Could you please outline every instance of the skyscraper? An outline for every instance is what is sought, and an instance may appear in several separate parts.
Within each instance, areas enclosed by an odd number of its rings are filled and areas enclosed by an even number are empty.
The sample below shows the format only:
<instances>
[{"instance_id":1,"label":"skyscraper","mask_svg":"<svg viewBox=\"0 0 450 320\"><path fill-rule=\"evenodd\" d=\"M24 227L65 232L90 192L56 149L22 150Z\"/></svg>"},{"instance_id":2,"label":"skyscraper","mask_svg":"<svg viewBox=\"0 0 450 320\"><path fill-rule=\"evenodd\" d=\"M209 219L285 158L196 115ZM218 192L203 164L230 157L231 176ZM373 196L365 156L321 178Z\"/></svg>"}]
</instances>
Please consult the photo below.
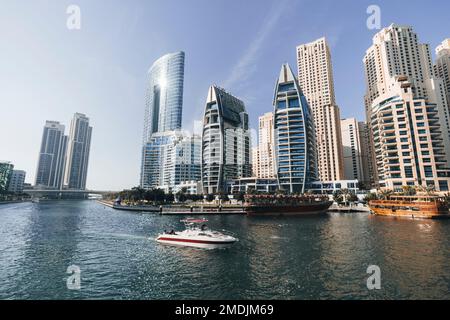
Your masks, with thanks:
<instances>
[{"instance_id":1,"label":"skyscraper","mask_svg":"<svg viewBox=\"0 0 450 320\"><path fill-rule=\"evenodd\" d=\"M56 121L46 121L43 132L40 151L35 180L35 185L48 188L61 189L63 185L65 160L67 145L67 138L64 134L65 126Z\"/></svg>"},{"instance_id":2,"label":"skyscraper","mask_svg":"<svg viewBox=\"0 0 450 320\"><path fill-rule=\"evenodd\" d=\"M445 154L446 150L443 142L441 126L439 122L437 106L420 97L416 97L412 91L412 84L408 82L406 77L398 77L398 80L390 91L393 96L382 96L372 102L371 117L371 126L375 159L377 174L376 178L377 184L381 189L401 190L403 186L413 186L434 187L436 191L448 192L450 184L450 172Z\"/></svg>"},{"instance_id":3,"label":"skyscraper","mask_svg":"<svg viewBox=\"0 0 450 320\"><path fill-rule=\"evenodd\" d=\"M436 53L437 57L434 66L434 70L435 76L442 79L444 84L444 90L446 94L447 105L450 109L450 38L443 41L436 49Z\"/></svg>"},{"instance_id":4,"label":"skyscraper","mask_svg":"<svg viewBox=\"0 0 450 320\"><path fill-rule=\"evenodd\" d=\"M160 132L171 131L181 129L182 121L183 88L184 82L184 69L185 53L181 51L174 53L166 54L153 63L148 72L148 82L146 98L146 105L144 119L144 132L143 143L148 142L154 132Z\"/></svg>"},{"instance_id":5,"label":"skyscraper","mask_svg":"<svg viewBox=\"0 0 450 320\"><path fill-rule=\"evenodd\" d=\"M251 176L251 164L250 155L251 145L248 115L243 102L223 89L216 86L210 86L208 93L204 115L202 142L202 183L204 193L212 194L226 191L226 182L238 178Z\"/></svg>"},{"instance_id":6,"label":"skyscraper","mask_svg":"<svg viewBox=\"0 0 450 320\"><path fill-rule=\"evenodd\" d=\"M314 123L312 113L307 101L300 88L298 82L288 64L283 64L275 87L274 104L274 133L276 165L276 171L279 187L291 193L304 193L313 181L317 180L316 153L316 145Z\"/></svg>"},{"instance_id":7,"label":"skyscraper","mask_svg":"<svg viewBox=\"0 0 450 320\"><path fill-rule=\"evenodd\" d=\"M373 44L367 51L364 60L367 88L365 97L367 121L369 129L373 167L372 177L376 187L387 189L400 189L405 185L432 186L439 191L448 190L449 137L450 131L447 103L445 98L443 81L434 77L430 54L428 45L419 43L418 38L411 27L393 24L374 35Z\"/></svg>"},{"instance_id":8,"label":"skyscraper","mask_svg":"<svg viewBox=\"0 0 450 320\"><path fill-rule=\"evenodd\" d=\"M168 132L181 129L182 121L183 88L184 82L184 66L185 56L184 52L178 52L167 54L158 59L151 67L148 72L148 81L144 119L144 126L140 182L141 188L148 188L153 185L156 178L148 175L149 169L155 165L147 161L153 161L150 150L154 150L156 141L167 140L159 136L155 139L152 138L152 134Z\"/></svg>"},{"instance_id":9,"label":"skyscraper","mask_svg":"<svg viewBox=\"0 0 450 320\"><path fill-rule=\"evenodd\" d=\"M340 180L344 177L343 163L342 140L340 126L340 110L336 103L335 98L334 85L330 50L325 38L321 38L313 42L297 46L298 76L299 84L304 94L313 113L316 133L318 170L319 179L323 181L333 181Z\"/></svg>"},{"instance_id":10,"label":"skyscraper","mask_svg":"<svg viewBox=\"0 0 450 320\"><path fill-rule=\"evenodd\" d=\"M258 178L275 178L275 167L274 144L274 133L273 113L269 112L259 117L259 124L258 145L253 151L253 174Z\"/></svg>"},{"instance_id":11,"label":"skyscraper","mask_svg":"<svg viewBox=\"0 0 450 320\"><path fill-rule=\"evenodd\" d=\"M360 126L358 122L355 118L350 118L346 119L341 119L341 126L343 150L344 168L344 176L345 180L357 180L362 183L364 179L363 155L362 144L363 143L362 136L363 133L360 132Z\"/></svg>"},{"instance_id":12,"label":"skyscraper","mask_svg":"<svg viewBox=\"0 0 450 320\"><path fill-rule=\"evenodd\" d=\"M92 131L92 127L89 126L89 118L82 114L76 112L71 122L67 152L67 156L64 182L65 186L69 189L84 190L86 187L86 183L90 150Z\"/></svg>"},{"instance_id":13,"label":"skyscraper","mask_svg":"<svg viewBox=\"0 0 450 320\"><path fill-rule=\"evenodd\" d=\"M366 113L370 112L373 101L384 95L388 95L393 87L395 92L395 85L398 77L406 76L409 83L411 83L411 89L414 96L418 98L424 98L427 102L436 104L442 129L444 142L446 149L450 150L450 121L443 80L434 76L432 61L428 44L423 44L419 43L417 35L410 26L402 26L393 24L374 35L373 44L367 51L363 61L365 66L367 89L365 97ZM447 158L450 162L450 151Z\"/></svg>"}]
</instances>

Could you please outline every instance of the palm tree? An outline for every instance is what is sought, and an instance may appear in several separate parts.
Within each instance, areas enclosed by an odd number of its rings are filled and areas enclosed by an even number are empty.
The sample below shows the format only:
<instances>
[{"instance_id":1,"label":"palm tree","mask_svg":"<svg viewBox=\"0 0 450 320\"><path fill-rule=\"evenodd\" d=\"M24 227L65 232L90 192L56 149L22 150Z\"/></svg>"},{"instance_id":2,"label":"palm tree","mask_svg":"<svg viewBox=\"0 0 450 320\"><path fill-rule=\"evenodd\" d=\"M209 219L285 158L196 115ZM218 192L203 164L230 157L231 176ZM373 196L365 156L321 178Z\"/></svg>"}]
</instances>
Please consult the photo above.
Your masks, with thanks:
<instances>
[{"instance_id":1,"label":"palm tree","mask_svg":"<svg viewBox=\"0 0 450 320\"><path fill-rule=\"evenodd\" d=\"M430 196L435 194L435 186L433 185L429 185L425 187L424 190L427 196Z\"/></svg>"},{"instance_id":2,"label":"palm tree","mask_svg":"<svg viewBox=\"0 0 450 320\"><path fill-rule=\"evenodd\" d=\"M365 196L364 201L366 203L367 203L373 200L378 200L378 197L376 193L369 193Z\"/></svg>"},{"instance_id":3,"label":"palm tree","mask_svg":"<svg viewBox=\"0 0 450 320\"><path fill-rule=\"evenodd\" d=\"M381 190L380 192L379 190L379 195L381 199L385 200L389 200L388 199L393 193L393 191L391 190Z\"/></svg>"},{"instance_id":4,"label":"palm tree","mask_svg":"<svg viewBox=\"0 0 450 320\"><path fill-rule=\"evenodd\" d=\"M412 196L416 195L417 192L416 187L412 186L403 186L402 189L402 194L408 196Z\"/></svg>"},{"instance_id":5,"label":"palm tree","mask_svg":"<svg viewBox=\"0 0 450 320\"><path fill-rule=\"evenodd\" d=\"M444 196L444 201L447 206L450 206L450 191L448 194L447 192Z\"/></svg>"}]
</instances>

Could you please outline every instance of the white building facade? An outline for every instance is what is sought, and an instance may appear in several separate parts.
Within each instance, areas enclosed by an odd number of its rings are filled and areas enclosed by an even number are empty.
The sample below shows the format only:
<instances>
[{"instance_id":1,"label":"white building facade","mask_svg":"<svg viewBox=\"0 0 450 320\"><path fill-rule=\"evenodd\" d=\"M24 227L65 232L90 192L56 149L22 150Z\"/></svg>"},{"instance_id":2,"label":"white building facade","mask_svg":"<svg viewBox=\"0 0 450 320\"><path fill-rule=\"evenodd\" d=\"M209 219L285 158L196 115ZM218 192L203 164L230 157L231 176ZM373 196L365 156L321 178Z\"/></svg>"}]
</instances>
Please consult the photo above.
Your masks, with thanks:
<instances>
[{"instance_id":1,"label":"white building facade","mask_svg":"<svg viewBox=\"0 0 450 320\"><path fill-rule=\"evenodd\" d=\"M273 113L269 112L259 117L259 123L258 146L253 149L253 176L264 179L274 179L276 175L275 168L274 140L274 120Z\"/></svg>"},{"instance_id":2,"label":"white building facade","mask_svg":"<svg viewBox=\"0 0 450 320\"><path fill-rule=\"evenodd\" d=\"M321 38L311 43L304 44L297 47L298 78L299 84L312 110L313 114L316 133L318 169L318 176L320 180L341 180L344 176L344 172L342 142L340 126L340 110L336 103L330 50L325 38Z\"/></svg>"},{"instance_id":3,"label":"white building facade","mask_svg":"<svg viewBox=\"0 0 450 320\"><path fill-rule=\"evenodd\" d=\"M438 191L445 191L448 187L448 164L450 160L450 147L449 143L450 131L449 112L446 100L443 81L434 75L429 46L418 42L418 38L410 26L401 26L393 24L374 35L373 44L367 51L364 60L367 88L365 98L367 122L369 127L373 167L372 178L375 186L384 189L398 189L406 185L434 186Z\"/></svg>"}]
</instances>

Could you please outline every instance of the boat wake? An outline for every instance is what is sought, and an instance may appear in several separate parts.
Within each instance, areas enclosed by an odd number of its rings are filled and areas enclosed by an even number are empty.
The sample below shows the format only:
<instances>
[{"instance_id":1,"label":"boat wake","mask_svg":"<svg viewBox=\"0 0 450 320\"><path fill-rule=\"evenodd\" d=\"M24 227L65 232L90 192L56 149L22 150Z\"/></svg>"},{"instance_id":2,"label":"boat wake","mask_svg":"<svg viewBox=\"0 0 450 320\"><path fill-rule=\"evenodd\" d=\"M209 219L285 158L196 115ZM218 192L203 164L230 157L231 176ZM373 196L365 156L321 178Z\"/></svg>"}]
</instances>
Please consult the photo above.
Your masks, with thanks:
<instances>
[{"instance_id":1,"label":"boat wake","mask_svg":"<svg viewBox=\"0 0 450 320\"><path fill-rule=\"evenodd\" d=\"M271 236L270 238L276 240L288 240L288 238L286 237L275 236Z\"/></svg>"},{"instance_id":2,"label":"boat wake","mask_svg":"<svg viewBox=\"0 0 450 320\"><path fill-rule=\"evenodd\" d=\"M103 238L115 238L133 240L153 240L155 239L147 236L134 235L132 234L116 233L103 233L99 235L97 234L95 234L96 237L100 236Z\"/></svg>"}]
</instances>

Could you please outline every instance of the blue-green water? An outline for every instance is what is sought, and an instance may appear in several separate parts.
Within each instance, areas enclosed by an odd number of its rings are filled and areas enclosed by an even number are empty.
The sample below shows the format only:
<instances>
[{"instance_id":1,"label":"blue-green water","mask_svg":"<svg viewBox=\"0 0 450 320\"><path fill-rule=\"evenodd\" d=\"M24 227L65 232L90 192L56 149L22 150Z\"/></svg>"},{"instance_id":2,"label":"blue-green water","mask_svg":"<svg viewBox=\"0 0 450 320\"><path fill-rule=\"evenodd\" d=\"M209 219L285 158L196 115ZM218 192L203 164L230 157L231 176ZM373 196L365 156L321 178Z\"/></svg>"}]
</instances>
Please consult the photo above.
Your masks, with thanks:
<instances>
[{"instance_id":1,"label":"blue-green water","mask_svg":"<svg viewBox=\"0 0 450 320\"><path fill-rule=\"evenodd\" d=\"M324 217L304 218L260 218L241 216L209 216L210 227L234 232L240 241L231 248L223 250L207 250L159 245L153 239L162 229L181 229L180 217L130 213L112 210L94 202L86 201L74 202L27 203L0 206L0 299L256 299L410 299L414 298L435 299L450 299L450 221L412 220L398 220L361 214L330 214ZM369 265L378 265L381 270L381 290L368 290L366 284L368 275L366 271ZM69 290L66 285L67 269L72 264L81 268L81 290Z\"/></svg>"}]
</instances>

